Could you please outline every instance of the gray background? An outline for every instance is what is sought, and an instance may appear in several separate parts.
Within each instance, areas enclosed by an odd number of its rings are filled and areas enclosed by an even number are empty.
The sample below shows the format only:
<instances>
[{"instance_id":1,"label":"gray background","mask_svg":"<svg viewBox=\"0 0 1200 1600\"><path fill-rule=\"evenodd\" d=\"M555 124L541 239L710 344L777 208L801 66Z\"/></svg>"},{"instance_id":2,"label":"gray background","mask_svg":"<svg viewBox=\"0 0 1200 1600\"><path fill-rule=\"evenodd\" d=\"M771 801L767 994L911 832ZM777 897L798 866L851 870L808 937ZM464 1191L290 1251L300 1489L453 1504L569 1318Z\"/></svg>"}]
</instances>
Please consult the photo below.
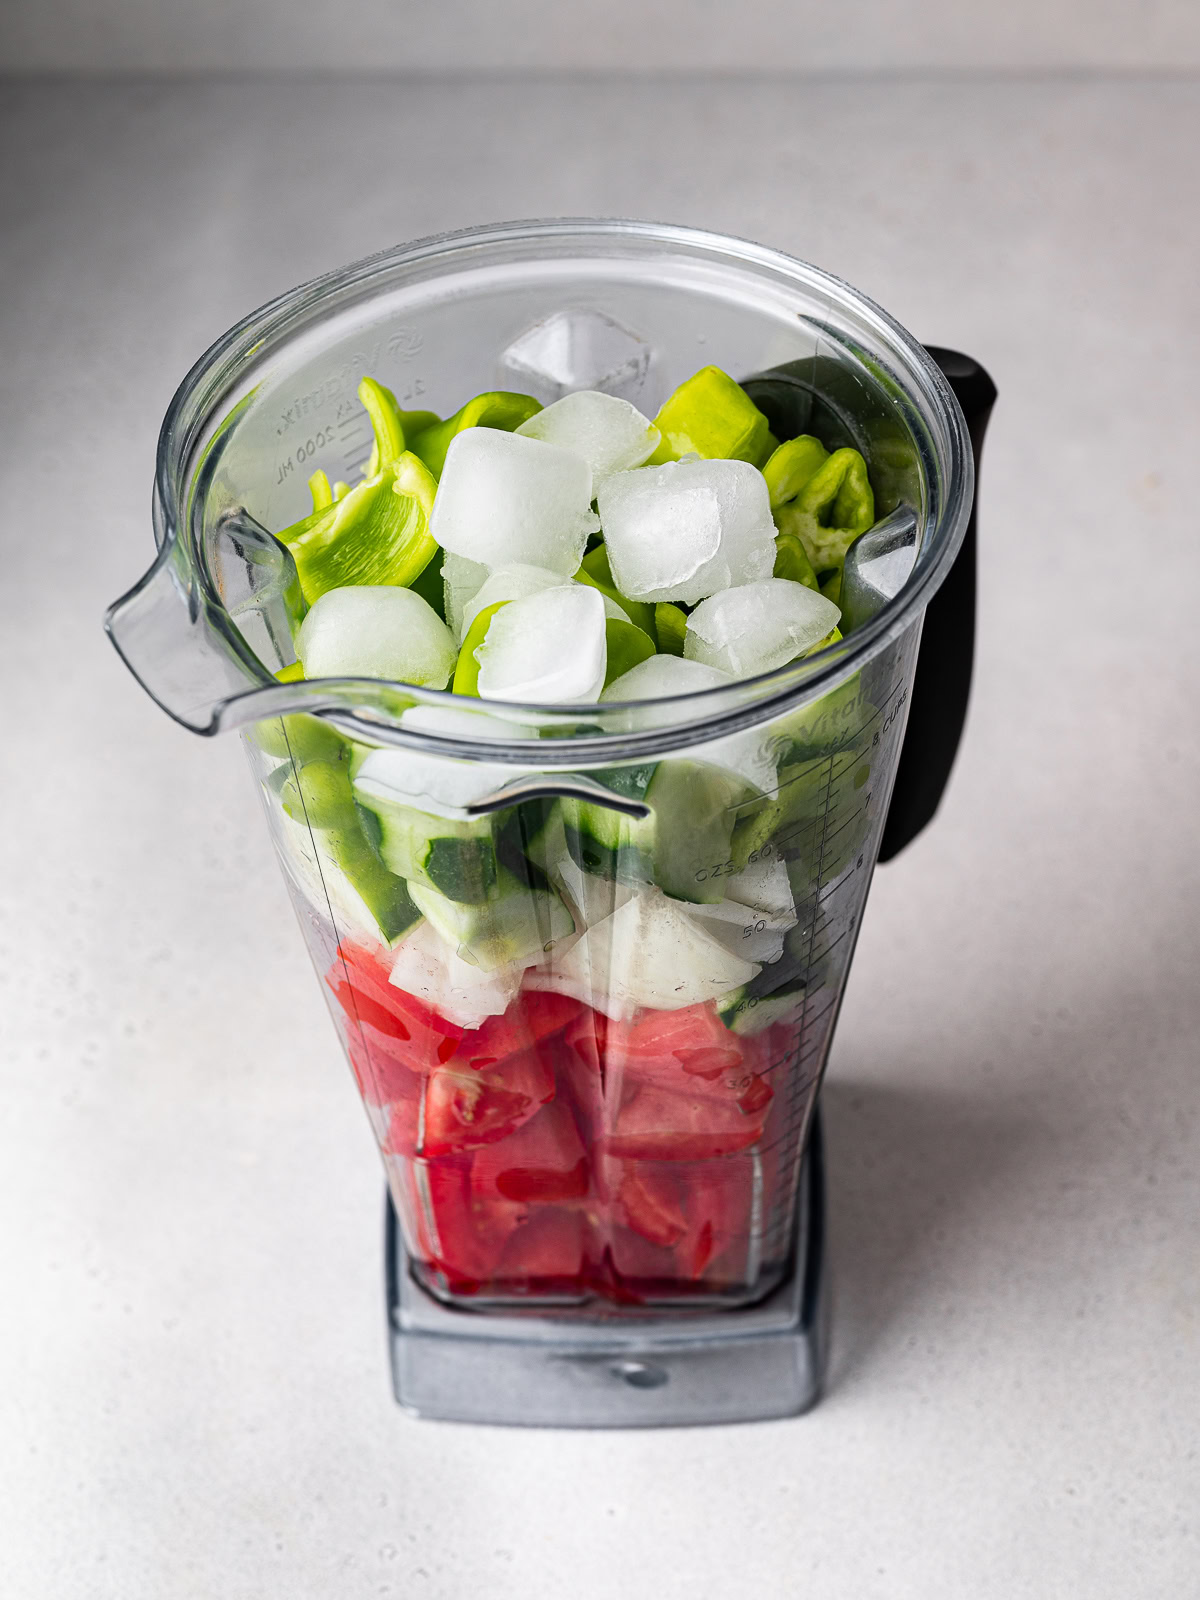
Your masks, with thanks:
<instances>
[{"instance_id":1,"label":"gray background","mask_svg":"<svg viewBox=\"0 0 1200 1600\"><path fill-rule=\"evenodd\" d=\"M908 69L1163 69L1177 72L1200 66L1200 10L1192 0L1009 0L997 5L948 0L659 0L386 0L338 0L337 4L267 0L9 0L0 40L0 68L53 70L470 72L502 70L676 72L684 71L837 72Z\"/></svg>"},{"instance_id":2,"label":"gray background","mask_svg":"<svg viewBox=\"0 0 1200 1600\"><path fill-rule=\"evenodd\" d=\"M1200 1570L1198 1064L1197 412L1200 86L1188 77L1079 73L590 80L551 75L327 82L245 77L7 84L0 101L0 635L5 645L5 738L0 748L0 1372L0 1590L7 1600L316 1600L803 1595L809 1600L1193 1599ZM387 1387L382 1326L378 1162L307 965L236 743L190 738L141 695L99 632L100 611L149 561L149 489L156 427L177 380L208 342L255 304L314 273L407 237L502 216L589 212L664 218L735 231L803 255L859 284L923 337L971 350L993 370L1001 395L984 463L979 661L967 739L936 825L876 880L825 1093L830 1145L836 1328L830 1390L817 1411L794 1422L686 1433L575 1435L423 1425L396 1414ZM940 10L844 12L803 66L946 60L1121 63L1195 61L1194 10L1068 6L971 12L996 35L942 25ZM293 41L220 9L19 8L4 45L23 64L313 65L316 30L297 14ZM403 43L405 62L516 61L515 9L434 7ZM636 65L776 62L716 7L704 40L628 8L620 32L643 41ZM574 11L529 46L542 66L631 62L631 47ZM320 39L333 64L395 65L401 36L349 2Z\"/></svg>"}]
</instances>

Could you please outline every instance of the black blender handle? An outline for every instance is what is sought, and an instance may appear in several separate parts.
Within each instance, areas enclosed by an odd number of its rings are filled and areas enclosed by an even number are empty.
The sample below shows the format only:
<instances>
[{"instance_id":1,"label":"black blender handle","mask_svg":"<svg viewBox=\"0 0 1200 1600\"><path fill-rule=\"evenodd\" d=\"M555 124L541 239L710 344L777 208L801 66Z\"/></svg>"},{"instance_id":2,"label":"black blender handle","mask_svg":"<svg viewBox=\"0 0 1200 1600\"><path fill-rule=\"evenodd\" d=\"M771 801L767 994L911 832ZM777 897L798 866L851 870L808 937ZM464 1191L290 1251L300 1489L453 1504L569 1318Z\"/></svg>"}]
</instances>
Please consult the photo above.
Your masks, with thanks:
<instances>
[{"instance_id":1,"label":"black blender handle","mask_svg":"<svg viewBox=\"0 0 1200 1600\"><path fill-rule=\"evenodd\" d=\"M963 731L972 676L976 601L978 480L984 434L998 391L985 369L970 357L952 350L930 346L926 350L943 372L965 415L975 464L975 494L963 542L948 575L927 608L912 689L911 708L878 859L885 862L895 856L918 835L935 814L948 780Z\"/></svg>"}]
</instances>

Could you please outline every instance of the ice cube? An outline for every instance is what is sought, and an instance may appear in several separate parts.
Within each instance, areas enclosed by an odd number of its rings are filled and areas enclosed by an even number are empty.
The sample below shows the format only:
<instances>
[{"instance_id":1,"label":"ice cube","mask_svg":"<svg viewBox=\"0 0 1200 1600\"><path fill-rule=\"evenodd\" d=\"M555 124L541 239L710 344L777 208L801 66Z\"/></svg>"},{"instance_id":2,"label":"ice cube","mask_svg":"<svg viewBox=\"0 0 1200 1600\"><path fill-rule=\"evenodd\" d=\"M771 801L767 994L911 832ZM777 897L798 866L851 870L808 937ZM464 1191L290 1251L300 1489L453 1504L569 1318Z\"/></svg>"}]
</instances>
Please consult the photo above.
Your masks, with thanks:
<instances>
[{"instance_id":1,"label":"ice cube","mask_svg":"<svg viewBox=\"0 0 1200 1600\"><path fill-rule=\"evenodd\" d=\"M580 456L542 441L487 427L472 427L456 435L449 446L430 521L430 533L447 550L493 569L516 563L544 566L569 577L579 568L588 536L598 526L590 508L592 492L590 467Z\"/></svg>"},{"instance_id":2,"label":"ice cube","mask_svg":"<svg viewBox=\"0 0 1200 1600\"><path fill-rule=\"evenodd\" d=\"M691 605L725 588L771 577L775 556L775 534L766 482L759 470L746 462L718 459L681 461L612 474L599 486L598 507L615 586L632 599L655 601L679 600Z\"/></svg>"},{"instance_id":3,"label":"ice cube","mask_svg":"<svg viewBox=\"0 0 1200 1600\"><path fill-rule=\"evenodd\" d=\"M568 584L511 602L497 612L476 655L480 665L478 687L481 698L539 704L593 703L599 698L606 671L605 607L598 591L583 585Z\"/></svg>"},{"instance_id":4,"label":"ice cube","mask_svg":"<svg viewBox=\"0 0 1200 1600\"><path fill-rule=\"evenodd\" d=\"M658 429L630 402L595 390L582 390L563 397L520 425L515 431L527 437L536 438L572 451L587 460L592 470L594 493L603 479L615 472L640 467L655 450L661 437Z\"/></svg>"},{"instance_id":5,"label":"ice cube","mask_svg":"<svg viewBox=\"0 0 1200 1600\"><path fill-rule=\"evenodd\" d=\"M609 684L600 697L603 702L650 700L693 694L734 684L735 679L720 669L680 657L661 654L651 656ZM682 755L723 768L765 795L775 791L777 775L777 760L768 727L752 728L715 740L707 740L678 752ZM698 707L694 712L681 713L679 721L700 720L702 714Z\"/></svg>"},{"instance_id":6,"label":"ice cube","mask_svg":"<svg viewBox=\"0 0 1200 1600\"><path fill-rule=\"evenodd\" d=\"M445 619L460 644L466 628L462 618L466 604L478 591L489 575L489 567L445 550L442 569Z\"/></svg>"},{"instance_id":7,"label":"ice cube","mask_svg":"<svg viewBox=\"0 0 1200 1600\"><path fill-rule=\"evenodd\" d=\"M649 366L651 347L642 339L600 311L581 308L562 309L532 326L511 343L502 357L502 366L521 380L516 386L527 390L550 402L572 390L589 389L628 397L641 389Z\"/></svg>"},{"instance_id":8,"label":"ice cube","mask_svg":"<svg viewBox=\"0 0 1200 1600\"><path fill-rule=\"evenodd\" d=\"M523 599L551 588L562 587L564 582L563 574L541 567L518 563L496 568L486 579L464 608L462 630L464 638L480 611L498 602Z\"/></svg>"},{"instance_id":9,"label":"ice cube","mask_svg":"<svg viewBox=\"0 0 1200 1600\"><path fill-rule=\"evenodd\" d=\"M406 587L361 585L330 590L319 597L305 616L295 643L306 678L335 677L376 677L442 689L454 668L458 652L451 632L424 599Z\"/></svg>"},{"instance_id":10,"label":"ice cube","mask_svg":"<svg viewBox=\"0 0 1200 1600\"><path fill-rule=\"evenodd\" d=\"M464 636L481 611L498 602L523 598L563 584L563 575L548 569L519 564L499 568L491 574L465 608L462 627ZM628 622L629 618L624 609L609 597L602 595L606 618Z\"/></svg>"},{"instance_id":11,"label":"ice cube","mask_svg":"<svg viewBox=\"0 0 1200 1600\"><path fill-rule=\"evenodd\" d=\"M735 681L730 674L702 663L667 654L656 654L641 662L608 685L600 696L603 702L649 700L696 693L730 684Z\"/></svg>"},{"instance_id":12,"label":"ice cube","mask_svg":"<svg viewBox=\"0 0 1200 1600\"><path fill-rule=\"evenodd\" d=\"M742 678L754 677L787 664L824 638L839 621L839 607L819 593L789 579L774 577L720 591L698 605L688 618L684 647L684 656Z\"/></svg>"}]
</instances>

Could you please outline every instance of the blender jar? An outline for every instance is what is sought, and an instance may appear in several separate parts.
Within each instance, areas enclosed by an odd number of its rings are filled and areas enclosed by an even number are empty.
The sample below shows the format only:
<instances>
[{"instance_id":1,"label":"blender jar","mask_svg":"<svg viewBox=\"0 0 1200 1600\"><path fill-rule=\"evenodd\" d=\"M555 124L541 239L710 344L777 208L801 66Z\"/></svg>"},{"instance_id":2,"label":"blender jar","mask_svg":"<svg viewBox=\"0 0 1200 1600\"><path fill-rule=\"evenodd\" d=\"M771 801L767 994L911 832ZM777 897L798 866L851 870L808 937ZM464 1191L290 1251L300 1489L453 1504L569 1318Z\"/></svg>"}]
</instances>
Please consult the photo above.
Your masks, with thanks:
<instances>
[{"instance_id":1,"label":"blender jar","mask_svg":"<svg viewBox=\"0 0 1200 1600\"><path fill-rule=\"evenodd\" d=\"M874 305L829 275L765 248L696 231L636 223L554 221L469 230L390 251L291 292L239 324L198 362L173 400L161 433L153 506L159 557L141 583L111 609L108 629L131 670L169 714L198 734L241 727L273 840L331 1013L382 1154L390 1190L393 1356L399 1398L428 1415L551 1422L690 1421L795 1411L812 1398L820 1365L802 1261L812 1279L819 1198L808 1150L817 1094L898 770L925 609L954 562L972 508L972 454L963 417L935 360ZM310 473L354 482L371 452L371 430L355 391L366 374L390 386L402 407L447 414L483 389L519 389L545 404L579 387L621 395L650 416L680 381L710 363L738 377L783 437L810 431L865 454L880 520L848 561L844 603L855 631L814 657L730 686L643 702L557 707L508 704L369 679L277 680L293 659L295 568L273 533L303 516ZM968 645L952 691L965 697Z\"/></svg>"}]
</instances>

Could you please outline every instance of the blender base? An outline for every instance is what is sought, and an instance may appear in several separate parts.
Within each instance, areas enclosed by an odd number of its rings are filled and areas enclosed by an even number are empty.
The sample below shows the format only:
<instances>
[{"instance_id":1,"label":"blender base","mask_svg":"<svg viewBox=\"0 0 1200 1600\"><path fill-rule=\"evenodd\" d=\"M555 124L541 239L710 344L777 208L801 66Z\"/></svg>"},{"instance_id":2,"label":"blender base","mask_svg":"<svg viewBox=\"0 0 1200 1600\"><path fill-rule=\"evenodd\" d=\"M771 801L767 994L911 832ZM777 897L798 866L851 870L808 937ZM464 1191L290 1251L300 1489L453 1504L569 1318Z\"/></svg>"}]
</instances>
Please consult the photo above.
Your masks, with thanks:
<instances>
[{"instance_id":1,"label":"blender base","mask_svg":"<svg viewBox=\"0 0 1200 1600\"><path fill-rule=\"evenodd\" d=\"M820 1391L827 1340L828 1307L823 1156L819 1115L815 1113L801 1173L794 1269L779 1288L756 1306L722 1312L582 1319L525 1313L473 1312L446 1307L420 1286L411 1273L390 1196L386 1216L386 1268L389 1345L395 1398L410 1413L427 1418L490 1424L572 1427L670 1426L763 1420L799 1414L813 1405Z\"/></svg>"}]
</instances>

